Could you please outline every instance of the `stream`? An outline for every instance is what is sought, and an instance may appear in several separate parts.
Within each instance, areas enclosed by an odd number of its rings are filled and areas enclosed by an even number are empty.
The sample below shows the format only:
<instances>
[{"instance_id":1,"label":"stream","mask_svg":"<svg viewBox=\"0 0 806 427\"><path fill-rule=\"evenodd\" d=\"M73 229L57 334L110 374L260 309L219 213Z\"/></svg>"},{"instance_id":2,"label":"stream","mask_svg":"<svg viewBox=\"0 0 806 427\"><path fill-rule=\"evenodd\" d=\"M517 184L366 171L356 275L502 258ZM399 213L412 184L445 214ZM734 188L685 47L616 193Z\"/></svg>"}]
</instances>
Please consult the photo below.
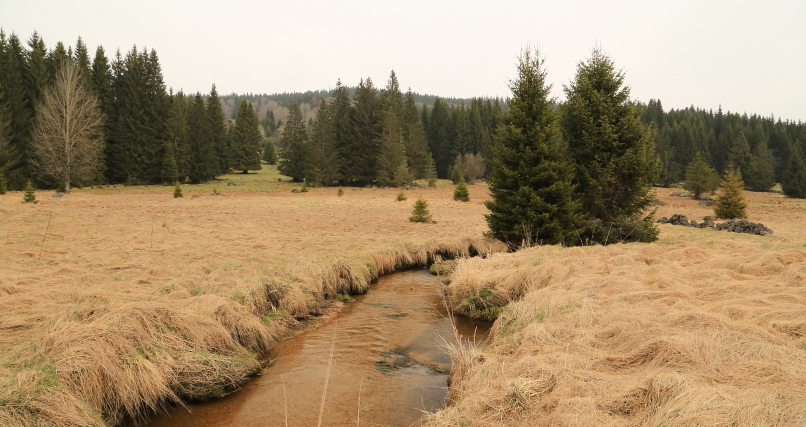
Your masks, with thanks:
<instances>
[{"instance_id":1,"label":"stream","mask_svg":"<svg viewBox=\"0 0 806 427\"><path fill-rule=\"evenodd\" d=\"M372 285L367 294L357 296L326 324L277 344L267 356L276 361L264 374L251 380L236 392L221 399L191 405L187 408L175 408L158 415L146 425L153 427L179 426L317 426L321 413L323 426L418 426L423 413L436 411L444 406L451 360L440 344L438 336L453 341L441 295L442 283L423 269L396 273L382 277ZM457 329L465 337L479 341L486 338L490 324L456 317ZM326 398L322 412L322 395Z\"/></svg>"}]
</instances>

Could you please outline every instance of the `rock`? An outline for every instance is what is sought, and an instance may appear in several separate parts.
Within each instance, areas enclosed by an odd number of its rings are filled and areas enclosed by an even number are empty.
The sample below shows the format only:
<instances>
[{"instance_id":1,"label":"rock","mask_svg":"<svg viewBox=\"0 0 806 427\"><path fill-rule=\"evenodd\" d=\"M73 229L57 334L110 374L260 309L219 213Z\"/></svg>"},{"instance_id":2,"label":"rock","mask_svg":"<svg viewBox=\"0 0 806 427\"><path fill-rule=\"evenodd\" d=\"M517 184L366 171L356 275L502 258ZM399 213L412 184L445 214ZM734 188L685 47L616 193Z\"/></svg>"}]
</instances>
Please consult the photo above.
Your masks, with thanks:
<instances>
[{"instance_id":1,"label":"rock","mask_svg":"<svg viewBox=\"0 0 806 427\"><path fill-rule=\"evenodd\" d=\"M699 223L695 220L690 220L688 226L696 228L700 228Z\"/></svg>"},{"instance_id":2,"label":"rock","mask_svg":"<svg viewBox=\"0 0 806 427\"><path fill-rule=\"evenodd\" d=\"M665 224L669 222L669 219L665 217L663 217L655 221L658 223Z\"/></svg>"},{"instance_id":3,"label":"rock","mask_svg":"<svg viewBox=\"0 0 806 427\"><path fill-rule=\"evenodd\" d=\"M726 222L714 225L716 229L721 231L726 230L731 232L744 233L764 236L773 233L773 231L762 224L758 223L753 223L745 219L739 220L730 220Z\"/></svg>"},{"instance_id":4,"label":"rock","mask_svg":"<svg viewBox=\"0 0 806 427\"><path fill-rule=\"evenodd\" d=\"M238 186L238 184L232 182L228 182L227 185L228 186Z\"/></svg>"},{"instance_id":5,"label":"rock","mask_svg":"<svg viewBox=\"0 0 806 427\"><path fill-rule=\"evenodd\" d=\"M697 203L698 206L712 206L715 202L715 200L711 198L707 197L705 197L700 200Z\"/></svg>"},{"instance_id":6,"label":"rock","mask_svg":"<svg viewBox=\"0 0 806 427\"><path fill-rule=\"evenodd\" d=\"M294 193L299 193L302 192L298 189L292 189L291 192Z\"/></svg>"},{"instance_id":7,"label":"rock","mask_svg":"<svg viewBox=\"0 0 806 427\"><path fill-rule=\"evenodd\" d=\"M384 190L388 190L391 188L388 186L384 186L383 188Z\"/></svg>"},{"instance_id":8,"label":"rock","mask_svg":"<svg viewBox=\"0 0 806 427\"><path fill-rule=\"evenodd\" d=\"M190 198L193 199L199 198L199 197L198 195L194 195Z\"/></svg>"},{"instance_id":9,"label":"rock","mask_svg":"<svg viewBox=\"0 0 806 427\"><path fill-rule=\"evenodd\" d=\"M64 193L62 192L56 192L50 197L55 198L60 198L64 196Z\"/></svg>"},{"instance_id":10,"label":"rock","mask_svg":"<svg viewBox=\"0 0 806 427\"><path fill-rule=\"evenodd\" d=\"M657 199L654 199L654 202L653 202L655 206L663 206L667 205L666 203L661 200Z\"/></svg>"}]
</instances>

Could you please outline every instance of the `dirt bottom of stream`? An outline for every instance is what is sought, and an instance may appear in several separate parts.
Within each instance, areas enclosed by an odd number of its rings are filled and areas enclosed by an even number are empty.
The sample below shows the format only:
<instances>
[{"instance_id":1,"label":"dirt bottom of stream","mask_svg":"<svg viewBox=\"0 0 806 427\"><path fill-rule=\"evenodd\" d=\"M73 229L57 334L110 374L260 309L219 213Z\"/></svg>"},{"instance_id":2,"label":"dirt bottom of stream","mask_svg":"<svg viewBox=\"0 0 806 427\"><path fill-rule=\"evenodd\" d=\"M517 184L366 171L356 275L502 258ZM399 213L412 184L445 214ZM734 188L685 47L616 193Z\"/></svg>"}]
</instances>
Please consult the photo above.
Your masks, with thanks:
<instances>
[{"instance_id":1,"label":"dirt bottom of stream","mask_svg":"<svg viewBox=\"0 0 806 427\"><path fill-rule=\"evenodd\" d=\"M380 278L365 295L357 296L325 325L293 337L276 345L267 357L275 361L265 374L250 381L240 390L222 399L191 405L187 408L175 408L152 419L148 425L152 427L178 426L317 426L321 413L322 425L335 426L417 426L423 413L436 411L444 406L451 361L441 344L441 338L453 343L453 337L441 293L443 287L438 278L423 270L396 273ZM457 328L462 336L479 341L486 339L490 324L456 317Z\"/></svg>"}]
</instances>

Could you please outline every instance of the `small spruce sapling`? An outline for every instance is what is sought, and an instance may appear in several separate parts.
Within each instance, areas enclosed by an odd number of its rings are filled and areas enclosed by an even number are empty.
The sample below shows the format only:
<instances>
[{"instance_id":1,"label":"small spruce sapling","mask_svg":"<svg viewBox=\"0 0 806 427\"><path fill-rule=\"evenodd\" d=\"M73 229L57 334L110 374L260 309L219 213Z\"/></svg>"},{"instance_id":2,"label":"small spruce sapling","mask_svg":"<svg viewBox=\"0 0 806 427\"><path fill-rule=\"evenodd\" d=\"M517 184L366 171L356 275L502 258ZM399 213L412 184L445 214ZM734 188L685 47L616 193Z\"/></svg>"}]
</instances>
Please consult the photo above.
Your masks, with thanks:
<instances>
[{"instance_id":1,"label":"small spruce sapling","mask_svg":"<svg viewBox=\"0 0 806 427\"><path fill-rule=\"evenodd\" d=\"M337 195L338 197L342 197L344 193L343 187L339 186L337 191Z\"/></svg>"},{"instance_id":2,"label":"small spruce sapling","mask_svg":"<svg viewBox=\"0 0 806 427\"><path fill-rule=\"evenodd\" d=\"M731 165L729 165L724 178L720 187L720 193L714 204L714 209L715 215L719 218L727 219L746 218L746 210L747 204L743 197L742 190L744 186L740 172Z\"/></svg>"},{"instance_id":3,"label":"small spruce sapling","mask_svg":"<svg viewBox=\"0 0 806 427\"><path fill-rule=\"evenodd\" d=\"M178 182L176 182L175 185L173 193L173 197L176 198L181 198L183 197L183 193L181 188Z\"/></svg>"},{"instance_id":4,"label":"small spruce sapling","mask_svg":"<svg viewBox=\"0 0 806 427\"><path fill-rule=\"evenodd\" d=\"M422 198L418 198L414 205L412 213L408 221L415 222L432 222L432 216L428 208L428 204L426 200Z\"/></svg>"},{"instance_id":5,"label":"small spruce sapling","mask_svg":"<svg viewBox=\"0 0 806 427\"><path fill-rule=\"evenodd\" d=\"M23 203L32 203L37 204L38 202L36 199L35 192L30 180L27 180L25 185L23 188L24 194Z\"/></svg>"},{"instance_id":6,"label":"small spruce sapling","mask_svg":"<svg viewBox=\"0 0 806 427\"><path fill-rule=\"evenodd\" d=\"M460 175L457 183L455 189L453 196L453 200L457 201L468 202L470 201L469 195L469 191L463 176Z\"/></svg>"},{"instance_id":7,"label":"small spruce sapling","mask_svg":"<svg viewBox=\"0 0 806 427\"><path fill-rule=\"evenodd\" d=\"M397 194L396 199L396 201L403 201L407 200L407 198L403 191L401 191Z\"/></svg>"},{"instance_id":8,"label":"small spruce sapling","mask_svg":"<svg viewBox=\"0 0 806 427\"><path fill-rule=\"evenodd\" d=\"M308 182L307 184L307 179L304 179L303 181L303 185L300 191L304 193L309 191Z\"/></svg>"}]
</instances>

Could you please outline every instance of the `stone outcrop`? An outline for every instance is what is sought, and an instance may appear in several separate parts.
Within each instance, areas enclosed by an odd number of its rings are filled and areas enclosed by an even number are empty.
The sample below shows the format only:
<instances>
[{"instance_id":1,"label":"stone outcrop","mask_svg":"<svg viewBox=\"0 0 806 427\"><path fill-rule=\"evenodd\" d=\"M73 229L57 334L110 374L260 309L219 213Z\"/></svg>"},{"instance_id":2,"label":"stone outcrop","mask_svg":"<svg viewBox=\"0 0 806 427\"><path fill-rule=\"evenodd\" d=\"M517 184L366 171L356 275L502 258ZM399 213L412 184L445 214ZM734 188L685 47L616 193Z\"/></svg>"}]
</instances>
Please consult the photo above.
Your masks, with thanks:
<instances>
[{"instance_id":1,"label":"stone outcrop","mask_svg":"<svg viewBox=\"0 0 806 427\"><path fill-rule=\"evenodd\" d=\"M663 217L657 220L657 223L686 226L696 228L705 228L714 229L720 231L725 230L733 232L744 233L765 236L774 232L763 224L751 222L745 219L737 220L732 220L722 223L715 223L711 216L704 216L702 223L695 220L689 220L685 215L675 214L669 218Z\"/></svg>"}]
</instances>

